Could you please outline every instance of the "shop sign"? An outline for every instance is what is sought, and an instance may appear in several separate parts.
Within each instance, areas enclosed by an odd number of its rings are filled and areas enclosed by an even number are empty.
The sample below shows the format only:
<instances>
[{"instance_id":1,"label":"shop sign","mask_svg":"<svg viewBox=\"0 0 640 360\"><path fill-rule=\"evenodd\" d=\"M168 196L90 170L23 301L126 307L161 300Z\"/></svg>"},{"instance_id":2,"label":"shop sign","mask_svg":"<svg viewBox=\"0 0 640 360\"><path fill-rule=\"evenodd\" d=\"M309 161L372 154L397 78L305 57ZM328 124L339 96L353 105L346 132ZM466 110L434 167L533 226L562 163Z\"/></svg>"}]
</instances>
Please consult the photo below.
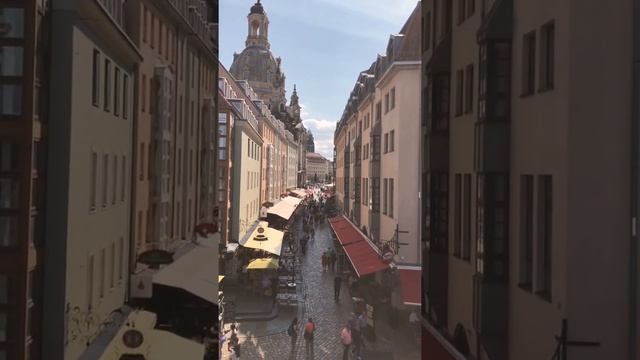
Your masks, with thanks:
<instances>
[{"instance_id":1,"label":"shop sign","mask_svg":"<svg viewBox=\"0 0 640 360\"><path fill-rule=\"evenodd\" d=\"M392 262L394 257L394 252L390 249L388 249L384 251L382 255L382 259L385 264L388 264Z\"/></svg>"},{"instance_id":2,"label":"shop sign","mask_svg":"<svg viewBox=\"0 0 640 360\"><path fill-rule=\"evenodd\" d=\"M153 293L152 275L147 274L143 275L132 275L130 281L130 294L132 298L151 298Z\"/></svg>"},{"instance_id":3,"label":"shop sign","mask_svg":"<svg viewBox=\"0 0 640 360\"><path fill-rule=\"evenodd\" d=\"M134 329L130 329L125 332L122 339L124 344L129 348L135 349L141 346L144 340L143 334L139 331Z\"/></svg>"},{"instance_id":4,"label":"shop sign","mask_svg":"<svg viewBox=\"0 0 640 360\"><path fill-rule=\"evenodd\" d=\"M152 250L146 251L142 253L138 256L138 262L151 266L154 266L170 264L173 262L173 254L167 251L163 250L155 249L157 250Z\"/></svg>"}]
</instances>

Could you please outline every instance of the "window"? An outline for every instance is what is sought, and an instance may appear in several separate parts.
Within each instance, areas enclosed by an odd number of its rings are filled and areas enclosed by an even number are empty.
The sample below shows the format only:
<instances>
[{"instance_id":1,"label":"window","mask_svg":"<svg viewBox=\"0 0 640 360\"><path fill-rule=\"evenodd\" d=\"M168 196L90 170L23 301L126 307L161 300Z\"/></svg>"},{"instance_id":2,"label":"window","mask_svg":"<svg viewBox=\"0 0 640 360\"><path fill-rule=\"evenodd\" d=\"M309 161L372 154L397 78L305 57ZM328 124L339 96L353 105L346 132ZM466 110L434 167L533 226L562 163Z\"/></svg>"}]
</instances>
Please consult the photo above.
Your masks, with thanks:
<instances>
[{"instance_id":1,"label":"window","mask_svg":"<svg viewBox=\"0 0 640 360\"><path fill-rule=\"evenodd\" d=\"M90 206L90 210L92 211L96 209L96 205L97 199L96 201L97 194L96 196L97 190L96 192L97 184L97 166L98 156L96 152L92 152L91 159L91 173Z\"/></svg>"},{"instance_id":2,"label":"window","mask_svg":"<svg viewBox=\"0 0 640 360\"><path fill-rule=\"evenodd\" d=\"M115 263L116 249L115 242L112 242L111 245L110 257L109 276L109 284L110 288L113 288L115 284L115 278L114 274L115 268Z\"/></svg>"},{"instance_id":3,"label":"window","mask_svg":"<svg viewBox=\"0 0 640 360\"><path fill-rule=\"evenodd\" d=\"M474 67L472 63L466 67L466 91L465 98L465 113L469 113L473 111L473 102L474 94L473 96L474 86Z\"/></svg>"},{"instance_id":4,"label":"window","mask_svg":"<svg viewBox=\"0 0 640 360\"><path fill-rule=\"evenodd\" d=\"M147 8L143 5L143 10L142 8L143 14L143 35L142 33L143 38L142 39L145 44L147 42L148 22L148 12Z\"/></svg>"},{"instance_id":5,"label":"window","mask_svg":"<svg viewBox=\"0 0 640 360\"><path fill-rule=\"evenodd\" d=\"M519 262L520 272L519 286L530 291L532 283L533 259L533 175L522 175L520 181L521 190L520 205L520 258Z\"/></svg>"},{"instance_id":6,"label":"window","mask_svg":"<svg viewBox=\"0 0 640 360\"><path fill-rule=\"evenodd\" d=\"M389 94L388 92L385 96L384 100L385 108L385 113L386 115L389 111L389 107L390 103Z\"/></svg>"},{"instance_id":7,"label":"window","mask_svg":"<svg viewBox=\"0 0 640 360\"><path fill-rule=\"evenodd\" d=\"M129 80L128 75L125 74L123 77L123 90L122 95L123 97L122 104L123 102L122 113L124 119L128 119L129 97L128 99L129 87Z\"/></svg>"},{"instance_id":8,"label":"window","mask_svg":"<svg viewBox=\"0 0 640 360\"><path fill-rule=\"evenodd\" d=\"M155 99L154 94L155 90L154 86L155 84L154 79L150 77L149 80L149 106L148 111L150 115L154 113Z\"/></svg>"},{"instance_id":9,"label":"window","mask_svg":"<svg viewBox=\"0 0 640 360\"><path fill-rule=\"evenodd\" d=\"M94 270L95 266L94 261L94 255L90 255L88 260L87 271L87 293L88 309L91 310L93 306L94 290Z\"/></svg>"},{"instance_id":10,"label":"window","mask_svg":"<svg viewBox=\"0 0 640 360\"><path fill-rule=\"evenodd\" d=\"M159 32L159 36L158 49L160 55L162 56L163 52L163 41L164 25L160 19L158 19L159 24L158 28Z\"/></svg>"},{"instance_id":11,"label":"window","mask_svg":"<svg viewBox=\"0 0 640 360\"><path fill-rule=\"evenodd\" d=\"M142 74L141 87L141 100L140 102L141 106L141 110L143 113L145 112L147 96L146 95L146 86L147 88L146 79L146 75Z\"/></svg>"},{"instance_id":12,"label":"window","mask_svg":"<svg viewBox=\"0 0 640 360\"><path fill-rule=\"evenodd\" d=\"M150 28L151 34L151 48L154 49L155 47L155 35L156 21L155 16L152 12L151 15L151 30Z\"/></svg>"},{"instance_id":13,"label":"window","mask_svg":"<svg viewBox=\"0 0 640 360\"><path fill-rule=\"evenodd\" d=\"M463 229L462 236L463 234L461 253L462 258L466 260L470 260L470 252L471 230L471 174L464 174L464 187L463 204L464 216Z\"/></svg>"},{"instance_id":14,"label":"window","mask_svg":"<svg viewBox=\"0 0 640 360\"><path fill-rule=\"evenodd\" d=\"M389 135L390 134L386 133L384 135L384 153L388 153L389 151Z\"/></svg>"},{"instance_id":15,"label":"window","mask_svg":"<svg viewBox=\"0 0 640 360\"><path fill-rule=\"evenodd\" d=\"M464 76L464 71L462 70L458 70L456 74L457 85L456 90L456 113L455 111L456 116L460 116L463 112L463 98Z\"/></svg>"},{"instance_id":16,"label":"window","mask_svg":"<svg viewBox=\"0 0 640 360\"><path fill-rule=\"evenodd\" d=\"M23 48L18 46L2 46L0 49L0 76L22 76L23 70Z\"/></svg>"},{"instance_id":17,"label":"window","mask_svg":"<svg viewBox=\"0 0 640 360\"><path fill-rule=\"evenodd\" d=\"M391 89L390 96L390 108L391 110L395 108L395 87Z\"/></svg>"},{"instance_id":18,"label":"window","mask_svg":"<svg viewBox=\"0 0 640 360\"><path fill-rule=\"evenodd\" d=\"M389 207L388 212L390 217L393 218L394 214L394 179L390 177L389 182L389 190L388 188L389 194Z\"/></svg>"},{"instance_id":19,"label":"window","mask_svg":"<svg viewBox=\"0 0 640 360\"><path fill-rule=\"evenodd\" d=\"M124 266L125 250L125 246L124 237L120 237L119 241L119 245L120 253L118 259L118 280L122 280L123 278Z\"/></svg>"},{"instance_id":20,"label":"window","mask_svg":"<svg viewBox=\"0 0 640 360\"><path fill-rule=\"evenodd\" d=\"M122 159L121 164L121 201L123 202L125 201L126 185L126 159L124 155L120 158Z\"/></svg>"},{"instance_id":21,"label":"window","mask_svg":"<svg viewBox=\"0 0 640 360\"><path fill-rule=\"evenodd\" d=\"M466 0L466 6L467 14L467 18L472 16L474 14L475 10L475 0Z\"/></svg>"},{"instance_id":22,"label":"window","mask_svg":"<svg viewBox=\"0 0 640 360\"><path fill-rule=\"evenodd\" d=\"M109 159L109 155L104 153L103 158L103 174L102 178L103 184L102 182L103 187L102 192L102 206L105 207L107 206L108 180Z\"/></svg>"},{"instance_id":23,"label":"window","mask_svg":"<svg viewBox=\"0 0 640 360\"><path fill-rule=\"evenodd\" d=\"M394 150L394 143L395 131L393 130L391 130L390 135L390 144L389 146L390 150L388 151L393 152Z\"/></svg>"},{"instance_id":24,"label":"window","mask_svg":"<svg viewBox=\"0 0 640 360\"><path fill-rule=\"evenodd\" d=\"M378 102L376 105L376 120L378 123L381 119L381 112L382 107L381 102Z\"/></svg>"},{"instance_id":25,"label":"window","mask_svg":"<svg viewBox=\"0 0 640 360\"><path fill-rule=\"evenodd\" d=\"M7 215L0 215L0 247L12 247L17 245L17 219L15 216Z\"/></svg>"},{"instance_id":26,"label":"window","mask_svg":"<svg viewBox=\"0 0 640 360\"><path fill-rule=\"evenodd\" d=\"M111 61L107 59L105 59L104 86L104 110L106 111L110 111L111 101L110 96L111 98Z\"/></svg>"},{"instance_id":27,"label":"window","mask_svg":"<svg viewBox=\"0 0 640 360\"><path fill-rule=\"evenodd\" d=\"M461 253L461 231L462 219L461 221L462 213L462 204L461 200L462 186L462 174L455 174L454 193L454 235L453 254L455 257L459 257Z\"/></svg>"},{"instance_id":28,"label":"window","mask_svg":"<svg viewBox=\"0 0 640 360\"><path fill-rule=\"evenodd\" d=\"M2 84L0 87L0 115L18 116L22 114L22 84Z\"/></svg>"},{"instance_id":29,"label":"window","mask_svg":"<svg viewBox=\"0 0 640 360\"><path fill-rule=\"evenodd\" d=\"M540 175L538 178L538 202L537 235L538 239L537 266L537 280L536 293L547 300L551 301L551 278L552 266L551 262L552 248L552 202L553 198L552 189L552 177L549 175Z\"/></svg>"},{"instance_id":30,"label":"window","mask_svg":"<svg viewBox=\"0 0 640 360\"><path fill-rule=\"evenodd\" d=\"M112 195L112 204L116 204L117 193L118 177L118 156L114 155L113 160L113 174Z\"/></svg>"},{"instance_id":31,"label":"window","mask_svg":"<svg viewBox=\"0 0 640 360\"><path fill-rule=\"evenodd\" d=\"M540 79L539 90L542 91L553 89L554 85L554 62L555 58L554 54L555 38L555 31L554 22L551 22L541 28L541 34L540 63Z\"/></svg>"},{"instance_id":32,"label":"window","mask_svg":"<svg viewBox=\"0 0 640 360\"><path fill-rule=\"evenodd\" d=\"M428 50L430 49L431 41L431 12L427 12L425 16L423 26L424 24L423 35L423 46L424 50Z\"/></svg>"},{"instance_id":33,"label":"window","mask_svg":"<svg viewBox=\"0 0 640 360\"><path fill-rule=\"evenodd\" d=\"M20 8L5 8L0 8L0 24L4 25L3 31L0 34L0 38L4 38L21 39L24 37L24 9Z\"/></svg>"},{"instance_id":34,"label":"window","mask_svg":"<svg viewBox=\"0 0 640 360\"><path fill-rule=\"evenodd\" d=\"M120 108L120 70L117 66L115 69L114 90L114 114L115 116L119 116Z\"/></svg>"},{"instance_id":35,"label":"window","mask_svg":"<svg viewBox=\"0 0 640 360\"><path fill-rule=\"evenodd\" d=\"M144 174L145 162L144 164L145 156L145 147L144 143L141 143L140 146L139 162L139 166L138 170L139 172L139 180L142 181L144 180Z\"/></svg>"},{"instance_id":36,"label":"window","mask_svg":"<svg viewBox=\"0 0 640 360\"><path fill-rule=\"evenodd\" d=\"M178 174L177 179L178 177L178 185L181 185L182 174L183 170L182 165L182 149L178 149L178 159L177 157L178 163L177 170Z\"/></svg>"},{"instance_id":37,"label":"window","mask_svg":"<svg viewBox=\"0 0 640 360\"><path fill-rule=\"evenodd\" d=\"M100 273L99 284L100 288L99 289L99 295L101 300L104 297L106 269L106 250L103 248L100 253L100 262L99 275Z\"/></svg>"},{"instance_id":38,"label":"window","mask_svg":"<svg viewBox=\"0 0 640 360\"><path fill-rule=\"evenodd\" d=\"M385 215L388 213L388 179L386 178L384 179L383 180L383 210L382 210Z\"/></svg>"},{"instance_id":39,"label":"window","mask_svg":"<svg viewBox=\"0 0 640 360\"><path fill-rule=\"evenodd\" d=\"M19 182L17 178L13 176L0 176L0 209L19 209ZM33 179L33 190L32 201L35 203L31 206L36 206L37 197L35 193L36 191L37 179Z\"/></svg>"},{"instance_id":40,"label":"window","mask_svg":"<svg viewBox=\"0 0 640 360\"><path fill-rule=\"evenodd\" d=\"M460 25L466 18L466 11L465 6L466 0L458 0L458 25Z\"/></svg>"},{"instance_id":41,"label":"window","mask_svg":"<svg viewBox=\"0 0 640 360\"><path fill-rule=\"evenodd\" d=\"M525 34L523 41L523 52L522 75L522 95L525 96L530 95L534 92L535 74L535 54L536 38L535 31Z\"/></svg>"},{"instance_id":42,"label":"window","mask_svg":"<svg viewBox=\"0 0 640 360\"><path fill-rule=\"evenodd\" d=\"M11 287L9 275L5 274L0 274L0 305L5 305L9 303L9 301L10 295L9 297Z\"/></svg>"},{"instance_id":43,"label":"window","mask_svg":"<svg viewBox=\"0 0 640 360\"><path fill-rule=\"evenodd\" d=\"M193 182L193 150L190 150L189 157L189 184L191 185Z\"/></svg>"}]
</instances>

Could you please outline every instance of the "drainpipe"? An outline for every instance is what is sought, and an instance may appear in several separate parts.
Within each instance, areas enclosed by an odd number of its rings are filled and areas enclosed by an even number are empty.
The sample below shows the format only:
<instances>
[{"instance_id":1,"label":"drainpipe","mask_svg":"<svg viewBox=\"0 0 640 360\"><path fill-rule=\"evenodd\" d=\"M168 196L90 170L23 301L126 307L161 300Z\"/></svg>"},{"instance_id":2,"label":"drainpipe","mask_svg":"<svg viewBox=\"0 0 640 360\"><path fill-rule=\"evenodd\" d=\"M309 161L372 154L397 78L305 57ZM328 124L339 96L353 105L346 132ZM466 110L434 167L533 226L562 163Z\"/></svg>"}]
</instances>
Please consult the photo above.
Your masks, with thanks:
<instances>
[{"instance_id":1,"label":"drainpipe","mask_svg":"<svg viewBox=\"0 0 640 360\"><path fill-rule=\"evenodd\" d=\"M638 279L637 274L638 269L637 256L638 247L637 246L638 238L637 227L638 215L640 204L639 194L638 163L639 159L640 137L639 129L640 105L638 97L640 96L640 0L632 0L633 16L632 14L633 42L633 54L632 85L631 134L632 138L631 179L631 209L632 231L630 240L629 277L629 319L628 358L631 360L637 360L637 346L636 342L637 334L637 283Z\"/></svg>"}]
</instances>

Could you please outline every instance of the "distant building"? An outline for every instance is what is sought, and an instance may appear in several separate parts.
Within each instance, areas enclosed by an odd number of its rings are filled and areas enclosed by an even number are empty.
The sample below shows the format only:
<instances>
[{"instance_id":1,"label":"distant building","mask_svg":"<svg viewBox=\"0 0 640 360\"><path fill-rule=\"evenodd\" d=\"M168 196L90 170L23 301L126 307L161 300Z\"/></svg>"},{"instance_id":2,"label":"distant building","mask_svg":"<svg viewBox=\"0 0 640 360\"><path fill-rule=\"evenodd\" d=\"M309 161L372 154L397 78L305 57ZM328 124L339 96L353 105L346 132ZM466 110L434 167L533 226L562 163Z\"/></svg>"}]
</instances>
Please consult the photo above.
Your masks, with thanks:
<instances>
[{"instance_id":1,"label":"distant building","mask_svg":"<svg viewBox=\"0 0 640 360\"><path fill-rule=\"evenodd\" d=\"M310 131L309 133L308 140L306 145L306 149L308 153L314 153L315 151L315 146L313 134Z\"/></svg>"},{"instance_id":2,"label":"distant building","mask_svg":"<svg viewBox=\"0 0 640 360\"><path fill-rule=\"evenodd\" d=\"M307 153L306 156L307 181L318 182L325 182L326 178L329 173L329 161L321 155L317 153Z\"/></svg>"}]
</instances>

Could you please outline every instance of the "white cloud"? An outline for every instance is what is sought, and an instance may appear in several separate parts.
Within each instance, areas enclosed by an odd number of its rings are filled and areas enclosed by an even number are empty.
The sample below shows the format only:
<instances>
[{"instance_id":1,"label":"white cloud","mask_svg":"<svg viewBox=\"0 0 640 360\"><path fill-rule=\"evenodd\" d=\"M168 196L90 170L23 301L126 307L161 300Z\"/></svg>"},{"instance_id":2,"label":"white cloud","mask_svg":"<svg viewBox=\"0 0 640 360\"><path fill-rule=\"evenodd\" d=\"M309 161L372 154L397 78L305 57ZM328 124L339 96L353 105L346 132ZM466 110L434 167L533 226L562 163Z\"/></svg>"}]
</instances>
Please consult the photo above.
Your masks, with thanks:
<instances>
[{"instance_id":1,"label":"white cloud","mask_svg":"<svg viewBox=\"0 0 640 360\"><path fill-rule=\"evenodd\" d=\"M350 11L360 13L371 18L389 23L394 24L404 21L409 15L411 11L417 4L419 0L394 0L391 6L388 0L384 1L358 0L351 0L347 1L341 0L317 0L320 2L324 3Z\"/></svg>"},{"instance_id":2,"label":"white cloud","mask_svg":"<svg viewBox=\"0 0 640 360\"><path fill-rule=\"evenodd\" d=\"M324 132L328 130L334 131L337 121L334 121L322 119L306 119L302 121L304 122L303 123L307 128L311 129L315 137L315 131L312 130L321 130L319 131L326 130L322 132Z\"/></svg>"},{"instance_id":3,"label":"white cloud","mask_svg":"<svg viewBox=\"0 0 640 360\"><path fill-rule=\"evenodd\" d=\"M300 103L301 111L301 117L304 118L308 117L310 114L306 105L302 103Z\"/></svg>"}]
</instances>

